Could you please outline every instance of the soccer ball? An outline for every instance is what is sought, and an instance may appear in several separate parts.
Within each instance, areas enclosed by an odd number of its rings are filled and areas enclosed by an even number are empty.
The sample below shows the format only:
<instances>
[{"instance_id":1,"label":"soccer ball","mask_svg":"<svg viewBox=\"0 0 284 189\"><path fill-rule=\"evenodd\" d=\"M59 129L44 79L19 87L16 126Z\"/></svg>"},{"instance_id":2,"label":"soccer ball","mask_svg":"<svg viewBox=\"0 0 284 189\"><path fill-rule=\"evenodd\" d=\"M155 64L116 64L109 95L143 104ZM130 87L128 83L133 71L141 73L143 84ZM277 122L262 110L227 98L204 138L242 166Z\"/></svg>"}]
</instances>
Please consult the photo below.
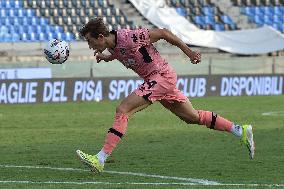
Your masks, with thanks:
<instances>
[{"instance_id":1,"label":"soccer ball","mask_svg":"<svg viewBox=\"0 0 284 189\"><path fill-rule=\"evenodd\" d=\"M68 59L69 55L69 44L65 41L59 40L57 39L53 39L49 41L44 48L44 53L46 58L50 63L55 64L61 64L65 62Z\"/></svg>"}]
</instances>

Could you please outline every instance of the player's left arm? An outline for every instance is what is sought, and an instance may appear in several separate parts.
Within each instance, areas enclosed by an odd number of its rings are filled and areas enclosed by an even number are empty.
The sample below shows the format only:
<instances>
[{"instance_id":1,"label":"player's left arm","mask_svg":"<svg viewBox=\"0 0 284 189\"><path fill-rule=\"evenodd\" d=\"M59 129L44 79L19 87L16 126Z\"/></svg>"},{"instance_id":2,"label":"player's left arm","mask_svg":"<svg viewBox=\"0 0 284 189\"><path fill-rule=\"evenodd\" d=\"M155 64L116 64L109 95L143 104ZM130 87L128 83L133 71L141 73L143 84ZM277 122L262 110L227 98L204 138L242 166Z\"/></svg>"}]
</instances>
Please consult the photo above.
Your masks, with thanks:
<instances>
[{"instance_id":1,"label":"player's left arm","mask_svg":"<svg viewBox=\"0 0 284 189\"><path fill-rule=\"evenodd\" d=\"M200 62L201 61L201 57L200 53L196 52L192 50L179 38L170 31L167 29L151 29L149 30L150 42L153 43L154 43L161 39L163 39L170 43L171 44L178 47L179 48L188 56L193 64L196 64Z\"/></svg>"}]
</instances>

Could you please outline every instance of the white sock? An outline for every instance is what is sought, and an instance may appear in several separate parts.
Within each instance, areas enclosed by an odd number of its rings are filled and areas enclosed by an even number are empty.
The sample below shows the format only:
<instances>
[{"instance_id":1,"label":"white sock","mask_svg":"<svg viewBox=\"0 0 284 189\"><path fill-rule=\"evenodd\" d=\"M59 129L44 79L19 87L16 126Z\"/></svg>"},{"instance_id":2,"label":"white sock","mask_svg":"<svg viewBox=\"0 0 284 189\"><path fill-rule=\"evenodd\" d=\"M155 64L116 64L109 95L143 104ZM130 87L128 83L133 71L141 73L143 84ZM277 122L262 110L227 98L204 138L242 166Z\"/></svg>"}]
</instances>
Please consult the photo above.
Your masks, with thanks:
<instances>
[{"instance_id":1,"label":"white sock","mask_svg":"<svg viewBox=\"0 0 284 189\"><path fill-rule=\"evenodd\" d=\"M232 134L238 137L240 137L242 134L242 129L243 131L242 126L235 124L234 123L231 131Z\"/></svg>"},{"instance_id":2,"label":"white sock","mask_svg":"<svg viewBox=\"0 0 284 189\"><path fill-rule=\"evenodd\" d=\"M101 164L104 164L109 155L107 154L102 150L97 154L97 156Z\"/></svg>"}]
</instances>

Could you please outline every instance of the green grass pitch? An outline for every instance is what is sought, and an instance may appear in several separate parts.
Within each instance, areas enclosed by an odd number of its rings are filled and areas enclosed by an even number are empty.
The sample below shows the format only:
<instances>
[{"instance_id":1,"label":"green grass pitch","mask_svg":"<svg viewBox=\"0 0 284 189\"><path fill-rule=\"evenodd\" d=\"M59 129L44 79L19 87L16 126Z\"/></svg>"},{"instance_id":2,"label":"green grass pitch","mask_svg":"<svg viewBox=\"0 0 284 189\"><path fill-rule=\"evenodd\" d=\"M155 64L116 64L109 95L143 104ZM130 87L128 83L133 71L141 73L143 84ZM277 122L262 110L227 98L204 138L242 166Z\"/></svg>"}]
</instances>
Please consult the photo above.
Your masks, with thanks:
<instances>
[{"instance_id":1,"label":"green grass pitch","mask_svg":"<svg viewBox=\"0 0 284 189\"><path fill-rule=\"evenodd\" d=\"M284 188L284 96L264 96L260 97L216 97L191 99L195 108L214 111L222 116L240 124L249 123L253 125L256 144L255 160L250 160L246 148L240 145L238 139L229 133L214 131L198 125L187 125L157 103L145 110L136 114L130 119L127 132L122 141L109 159L105 166L105 172L99 175L95 175L85 169L75 156L75 150L80 149L88 153L97 153L101 148L107 131L112 125L115 108L120 102L104 102L82 103L22 105L0 105L0 188L91 188L247 188ZM205 180L212 181L207 185L203 185Z\"/></svg>"}]
</instances>

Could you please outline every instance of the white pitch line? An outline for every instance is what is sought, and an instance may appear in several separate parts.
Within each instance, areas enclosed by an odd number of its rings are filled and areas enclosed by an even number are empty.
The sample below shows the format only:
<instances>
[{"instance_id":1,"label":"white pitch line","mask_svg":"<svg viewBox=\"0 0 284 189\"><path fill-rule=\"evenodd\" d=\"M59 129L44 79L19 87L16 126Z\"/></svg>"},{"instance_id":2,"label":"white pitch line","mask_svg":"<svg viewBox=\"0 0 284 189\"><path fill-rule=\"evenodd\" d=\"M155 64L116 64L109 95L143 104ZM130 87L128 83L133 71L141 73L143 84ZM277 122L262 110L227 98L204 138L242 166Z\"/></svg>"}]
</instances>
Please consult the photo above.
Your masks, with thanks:
<instances>
[{"instance_id":1,"label":"white pitch line","mask_svg":"<svg viewBox=\"0 0 284 189\"><path fill-rule=\"evenodd\" d=\"M269 112L264 112L263 111L262 116L284 116L284 111L273 111Z\"/></svg>"},{"instance_id":2,"label":"white pitch line","mask_svg":"<svg viewBox=\"0 0 284 189\"><path fill-rule=\"evenodd\" d=\"M44 181L46 182L38 181L40 182L24 180L20 181L10 180L0 180L0 183L7 184L13 184L11 183L20 184L64 184L83 185L88 185L86 184L95 185L201 185L197 183L178 183L164 182L160 182L154 183L156 182L151 183L143 182L120 182L116 183L106 182L85 181L81 182L70 182L64 181L66 182L56 181Z\"/></svg>"},{"instance_id":3,"label":"white pitch line","mask_svg":"<svg viewBox=\"0 0 284 189\"><path fill-rule=\"evenodd\" d=\"M110 171L104 171L104 173L114 174L127 175L138 176L143 177L147 177L165 179L169 179L182 181L186 181L194 183L198 183L204 185L216 185L220 183L214 181L210 181L203 179L186 178L182 177L166 176L149 174L143 173L126 172ZM36 169L48 169L52 170L69 171L90 171L90 170L75 168L61 168L51 167L33 166L26 166L8 165L0 165L0 167L7 168L17 168Z\"/></svg>"},{"instance_id":4,"label":"white pitch line","mask_svg":"<svg viewBox=\"0 0 284 189\"><path fill-rule=\"evenodd\" d=\"M284 187L284 184L260 184L254 183L256 184L234 183L222 183L200 179L187 178L181 177L166 176L149 174L141 173L126 172L108 171L104 171L104 173L115 174L125 175L129 175L145 177L159 178L164 179L168 179L184 181L189 181L185 183L181 182L180 183L172 182L159 182L155 183L139 182L127 182L121 183L99 182L90 181L80 182L70 182L50 181L42 182L26 181L0 180L0 183L8 183L31 184L72 184L76 185L91 184L112 185L194 185L221 186L239 186L262 187ZM6 165L0 165L0 167L7 168L15 168L38 169L48 169L52 170L69 171L88 171L90 170L75 168L60 168L52 167L32 166L28 166Z\"/></svg>"},{"instance_id":5,"label":"white pitch line","mask_svg":"<svg viewBox=\"0 0 284 189\"><path fill-rule=\"evenodd\" d=\"M106 182L86 181L81 182L55 181L35 181L23 180L19 181L13 180L0 180L0 184L57 184L76 185L151 185L155 186L162 185L174 185L191 186L195 185L212 186L240 186L259 187L284 187L284 184L243 184L223 183L215 184L213 185L209 184L205 185L198 183L185 183L179 182L181 183L171 182L149 182L151 183L145 182L120 182L116 183L110 182Z\"/></svg>"}]
</instances>

